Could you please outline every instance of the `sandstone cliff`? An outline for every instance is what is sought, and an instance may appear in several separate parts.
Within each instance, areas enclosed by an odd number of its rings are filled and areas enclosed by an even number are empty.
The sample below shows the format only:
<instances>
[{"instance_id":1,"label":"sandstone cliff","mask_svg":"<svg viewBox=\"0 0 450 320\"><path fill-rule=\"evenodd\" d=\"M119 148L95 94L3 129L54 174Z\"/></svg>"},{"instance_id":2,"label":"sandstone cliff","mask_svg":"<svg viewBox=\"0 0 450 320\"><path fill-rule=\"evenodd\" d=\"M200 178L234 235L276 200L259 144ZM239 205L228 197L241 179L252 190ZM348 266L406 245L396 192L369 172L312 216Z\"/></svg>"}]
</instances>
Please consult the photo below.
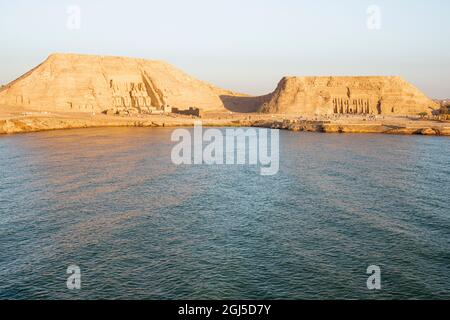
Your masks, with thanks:
<instances>
[{"instance_id":1,"label":"sandstone cliff","mask_svg":"<svg viewBox=\"0 0 450 320\"><path fill-rule=\"evenodd\" d=\"M259 110L265 113L296 114L362 114L385 115L416 115L422 112L430 113L439 106L414 87L400 77L285 77L281 81L268 102L264 103Z\"/></svg>"},{"instance_id":2,"label":"sandstone cliff","mask_svg":"<svg viewBox=\"0 0 450 320\"><path fill-rule=\"evenodd\" d=\"M274 92L266 96L252 97L221 89L193 78L164 62L130 58L66 54L53 54L44 62L21 77L0 89L0 106L42 111L77 112L94 112L99 113L110 109L135 113L146 113L168 106L184 109L194 107L207 111L255 112L306 115L323 114L351 114L416 115L423 112L431 113L432 109L439 109L438 104L429 99L416 88L399 77L284 77Z\"/></svg>"},{"instance_id":3,"label":"sandstone cliff","mask_svg":"<svg viewBox=\"0 0 450 320\"><path fill-rule=\"evenodd\" d=\"M167 105L180 108L196 107L206 111L217 110L225 111L224 97L236 97L243 96L213 86L193 78L164 62L129 58L65 54L53 54L44 62L21 77L0 89L0 105L22 107L26 109L45 111L80 112L102 112L108 109L134 109L137 113L152 107L159 109L163 106Z\"/></svg>"}]
</instances>

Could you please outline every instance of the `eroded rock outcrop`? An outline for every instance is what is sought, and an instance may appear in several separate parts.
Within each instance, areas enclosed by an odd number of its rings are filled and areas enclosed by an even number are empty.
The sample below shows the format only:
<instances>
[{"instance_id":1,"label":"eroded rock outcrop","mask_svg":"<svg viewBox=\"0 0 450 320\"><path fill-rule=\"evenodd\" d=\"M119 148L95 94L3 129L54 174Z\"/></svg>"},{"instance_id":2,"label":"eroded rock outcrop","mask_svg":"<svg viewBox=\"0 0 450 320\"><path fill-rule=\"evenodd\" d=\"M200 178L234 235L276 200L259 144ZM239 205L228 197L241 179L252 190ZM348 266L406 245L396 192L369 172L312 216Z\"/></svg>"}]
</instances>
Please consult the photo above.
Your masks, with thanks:
<instances>
[{"instance_id":1,"label":"eroded rock outcrop","mask_svg":"<svg viewBox=\"0 0 450 320\"><path fill-rule=\"evenodd\" d=\"M416 115L422 112L430 113L439 107L438 105L409 83L399 77L284 77L269 100L260 107L260 112L271 113L300 114L361 114L384 115Z\"/></svg>"},{"instance_id":2,"label":"eroded rock outcrop","mask_svg":"<svg viewBox=\"0 0 450 320\"><path fill-rule=\"evenodd\" d=\"M73 112L101 112L112 109L122 110L132 110L139 112L154 108L159 109L166 105L182 108L196 107L206 111L213 110L225 110L225 106L221 96L237 97L242 96L195 79L164 62L130 58L98 56L67 54L52 54L46 61L0 90L0 105L16 106L34 110Z\"/></svg>"},{"instance_id":3,"label":"eroded rock outcrop","mask_svg":"<svg viewBox=\"0 0 450 320\"><path fill-rule=\"evenodd\" d=\"M130 115L142 113L151 113L155 110L169 110L168 106L179 109L199 108L202 112L213 111L254 112L307 115L355 114L390 115L415 115L425 112L429 114L439 106L410 84L399 77L289 77L283 78L274 92L265 96L253 97L221 89L193 78L164 62L129 58L68 54L53 54L44 62L21 77L0 89L0 106L16 107L40 111L73 112L91 112Z\"/></svg>"}]
</instances>

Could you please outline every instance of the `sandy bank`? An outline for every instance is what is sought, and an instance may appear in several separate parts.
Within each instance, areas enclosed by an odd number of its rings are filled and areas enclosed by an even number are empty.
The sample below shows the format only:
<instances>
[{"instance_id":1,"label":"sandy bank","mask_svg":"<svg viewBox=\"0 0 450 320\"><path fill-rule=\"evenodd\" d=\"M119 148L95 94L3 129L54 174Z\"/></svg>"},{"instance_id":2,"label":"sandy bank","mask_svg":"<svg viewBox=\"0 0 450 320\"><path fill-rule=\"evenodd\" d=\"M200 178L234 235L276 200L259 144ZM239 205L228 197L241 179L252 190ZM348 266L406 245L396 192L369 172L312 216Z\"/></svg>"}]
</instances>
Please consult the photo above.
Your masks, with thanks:
<instances>
[{"instance_id":1,"label":"sandy bank","mask_svg":"<svg viewBox=\"0 0 450 320\"><path fill-rule=\"evenodd\" d=\"M359 118L353 118L323 121L319 119L299 120L295 118L282 115L236 114L211 114L201 119L175 116L151 116L125 117L85 114L51 113L40 113L27 112L23 113L6 113L0 114L0 134L11 134L66 129L102 127L168 127L193 126L196 121L201 121L204 126L227 127L235 126L250 127L260 127L296 131L331 133L374 133L414 135L412 134L450 136L450 122L422 121L400 118L389 118L373 121L369 121Z\"/></svg>"},{"instance_id":2,"label":"sandy bank","mask_svg":"<svg viewBox=\"0 0 450 320\"><path fill-rule=\"evenodd\" d=\"M29 112L25 112L19 115L17 114L5 114L0 115L0 134L11 134L55 130L104 127L185 127L193 126L195 122L201 120L204 126L215 126L219 127L232 126L251 125L242 117L230 117L203 119L199 119L188 117L165 116L161 115L157 116L150 116L126 117L84 114L77 114Z\"/></svg>"}]
</instances>

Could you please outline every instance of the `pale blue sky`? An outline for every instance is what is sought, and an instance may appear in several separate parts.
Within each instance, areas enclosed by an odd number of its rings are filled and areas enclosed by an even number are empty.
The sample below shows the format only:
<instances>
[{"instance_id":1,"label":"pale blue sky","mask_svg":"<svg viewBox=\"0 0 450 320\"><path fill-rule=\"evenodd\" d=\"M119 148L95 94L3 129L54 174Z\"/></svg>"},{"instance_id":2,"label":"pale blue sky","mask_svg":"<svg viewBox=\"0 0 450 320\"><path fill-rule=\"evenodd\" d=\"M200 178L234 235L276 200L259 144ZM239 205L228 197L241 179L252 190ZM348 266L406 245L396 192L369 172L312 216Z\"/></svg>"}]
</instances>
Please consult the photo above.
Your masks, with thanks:
<instances>
[{"instance_id":1,"label":"pale blue sky","mask_svg":"<svg viewBox=\"0 0 450 320\"><path fill-rule=\"evenodd\" d=\"M0 83L7 83L42 61L52 52L67 52L127 56L164 60L201 79L228 89L255 94L264 94L272 91L283 75L401 75L434 98L450 98L450 1L446 0L309 0L166 0L162 1L114 0L20 0L12 1L0 0L0 62L1 66ZM382 12L381 30L375 31L367 29L367 8L371 5L378 5ZM66 12L69 5L78 5L81 10L81 30L71 30L66 27L68 16Z\"/></svg>"}]
</instances>

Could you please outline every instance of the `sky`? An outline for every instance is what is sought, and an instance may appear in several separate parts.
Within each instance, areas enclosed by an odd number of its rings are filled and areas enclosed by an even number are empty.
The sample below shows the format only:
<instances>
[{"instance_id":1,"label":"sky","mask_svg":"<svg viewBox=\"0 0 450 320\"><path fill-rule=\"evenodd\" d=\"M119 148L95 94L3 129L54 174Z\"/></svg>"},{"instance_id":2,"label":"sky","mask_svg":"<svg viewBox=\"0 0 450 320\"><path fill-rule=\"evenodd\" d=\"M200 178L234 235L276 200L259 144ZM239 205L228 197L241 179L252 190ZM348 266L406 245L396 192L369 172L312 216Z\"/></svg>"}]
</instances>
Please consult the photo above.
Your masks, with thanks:
<instances>
[{"instance_id":1,"label":"sky","mask_svg":"<svg viewBox=\"0 0 450 320\"><path fill-rule=\"evenodd\" d=\"M0 0L0 83L5 85L41 62L51 53L79 53L136 57L166 61L195 77L227 89L252 94L265 94L273 91L281 78L288 75L306 76L351 75L401 75L432 98L450 98L450 0L308 0L125 0L18 0L12 1Z\"/></svg>"}]
</instances>

